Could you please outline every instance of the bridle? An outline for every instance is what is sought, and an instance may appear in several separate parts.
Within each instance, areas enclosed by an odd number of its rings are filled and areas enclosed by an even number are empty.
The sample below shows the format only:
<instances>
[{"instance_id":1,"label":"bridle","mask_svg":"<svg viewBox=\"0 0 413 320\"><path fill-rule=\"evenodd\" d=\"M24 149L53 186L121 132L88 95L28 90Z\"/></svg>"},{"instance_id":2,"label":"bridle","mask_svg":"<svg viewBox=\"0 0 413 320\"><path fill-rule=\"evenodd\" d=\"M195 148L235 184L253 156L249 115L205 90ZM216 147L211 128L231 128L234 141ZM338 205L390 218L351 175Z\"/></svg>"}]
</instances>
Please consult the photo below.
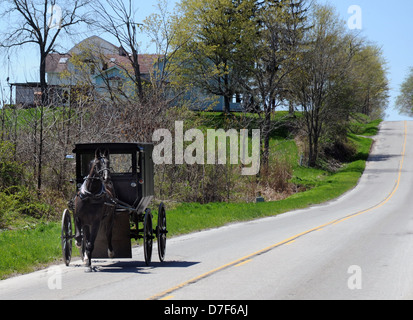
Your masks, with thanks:
<instances>
[{"instance_id":1,"label":"bridle","mask_svg":"<svg viewBox=\"0 0 413 320\"><path fill-rule=\"evenodd\" d=\"M85 180L101 180L103 184L104 183L109 179L110 175L110 168L107 164L106 166L106 160L108 161L105 156L102 156L94 160L94 170L97 176L92 176L88 175L88 176L83 179ZM102 165L105 164L102 169L96 171L96 165L99 161Z\"/></svg>"},{"instance_id":2,"label":"bridle","mask_svg":"<svg viewBox=\"0 0 413 320\"><path fill-rule=\"evenodd\" d=\"M110 176L110 169L107 164L108 160L105 156L101 156L95 159L93 163L93 168L91 168L89 175L84 178L84 182L81 187L79 193L80 198L83 200L90 198L93 200L99 200L104 197L107 193L106 184ZM87 181L91 180L100 181L102 186L100 191L96 194L91 192L87 189ZM97 166L99 163L102 164L102 168L97 171Z\"/></svg>"}]
</instances>

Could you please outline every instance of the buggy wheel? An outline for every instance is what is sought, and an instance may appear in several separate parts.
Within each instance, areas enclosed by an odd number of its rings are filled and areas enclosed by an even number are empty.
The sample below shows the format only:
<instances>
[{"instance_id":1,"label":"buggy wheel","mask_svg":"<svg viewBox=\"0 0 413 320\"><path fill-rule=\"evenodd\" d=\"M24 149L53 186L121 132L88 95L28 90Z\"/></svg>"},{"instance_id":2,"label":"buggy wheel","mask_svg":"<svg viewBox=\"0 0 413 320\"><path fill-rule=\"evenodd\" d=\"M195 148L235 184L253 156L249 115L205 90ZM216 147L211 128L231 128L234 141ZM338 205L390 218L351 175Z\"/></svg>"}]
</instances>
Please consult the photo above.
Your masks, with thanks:
<instances>
[{"instance_id":1,"label":"buggy wheel","mask_svg":"<svg viewBox=\"0 0 413 320\"><path fill-rule=\"evenodd\" d=\"M66 266L69 266L71 260L72 250L72 238L73 240L72 232L72 226L71 217L70 213L68 209L65 209L63 213L62 221L61 240L63 259L64 263L65 261Z\"/></svg>"},{"instance_id":2,"label":"buggy wheel","mask_svg":"<svg viewBox=\"0 0 413 320\"><path fill-rule=\"evenodd\" d=\"M163 203L162 202L159 206L158 215L158 224L156 230L157 235L158 253L159 258L161 262L163 262L165 257L166 247L166 236L167 232L166 223L166 214L165 207Z\"/></svg>"},{"instance_id":3,"label":"buggy wheel","mask_svg":"<svg viewBox=\"0 0 413 320\"><path fill-rule=\"evenodd\" d=\"M143 238L144 254L145 262L148 267L151 262L152 251L153 239L152 218L152 216L149 208L145 210L143 233L144 232Z\"/></svg>"}]
</instances>

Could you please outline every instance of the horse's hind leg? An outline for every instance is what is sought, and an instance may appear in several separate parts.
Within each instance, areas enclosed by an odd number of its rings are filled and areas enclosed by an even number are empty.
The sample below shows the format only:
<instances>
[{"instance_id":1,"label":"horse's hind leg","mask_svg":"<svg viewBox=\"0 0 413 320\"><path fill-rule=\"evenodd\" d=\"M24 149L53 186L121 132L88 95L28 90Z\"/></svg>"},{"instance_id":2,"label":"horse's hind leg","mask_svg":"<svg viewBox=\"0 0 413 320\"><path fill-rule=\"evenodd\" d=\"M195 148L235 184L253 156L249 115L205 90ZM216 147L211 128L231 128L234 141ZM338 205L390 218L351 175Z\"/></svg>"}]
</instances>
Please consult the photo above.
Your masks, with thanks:
<instances>
[{"instance_id":1,"label":"horse's hind leg","mask_svg":"<svg viewBox=\"0 0 413 320\"><path fill-rule=\"evenodd\" d=\"M108 256L109 258L113 258L115 254L113 249L112 242L113 227L114 219L114 208L112 208L113 211L109 213L108 218L106 232L107 241L108 249Z\"/></svg>"},{"instance_id":2,"label":"horse's hind leg","mask_svg":"<svg viewBox=\"0 0 413 320\"><path fill-rule=\"evenodd\" d=\"M108 257L110 258L114 258L114 252L112 244L112 227L110 227L109 229L108 227L107 233L108 249Z\"/></svg>"},{"instance_id":3,"label":"horse's hind leg","mask_svg":"<svg viewBox=\"0 0 413 320\"><path fill-rule=\"evenodd\" d=\"M77 217L75 217L75 240L76 246L77 248L81 248L82 242L82 232L81 234L82 225L80 219Z\"/></svg>"},{"instance_id":4,"label":"horse's hind leg","mask_svg":"<svg viewBox=\"0 0 413 320\"><path fill-rule=\"evenodd\" d=\"M91 264L91 251L93 250L93 246L91 246L90 241L90 236L91 232L90 231L90 227L86 225L86 226L83 227L83 240L85 244L85 248L83 260L86 266L90 268Z\"/></svg>"}]
</instances>

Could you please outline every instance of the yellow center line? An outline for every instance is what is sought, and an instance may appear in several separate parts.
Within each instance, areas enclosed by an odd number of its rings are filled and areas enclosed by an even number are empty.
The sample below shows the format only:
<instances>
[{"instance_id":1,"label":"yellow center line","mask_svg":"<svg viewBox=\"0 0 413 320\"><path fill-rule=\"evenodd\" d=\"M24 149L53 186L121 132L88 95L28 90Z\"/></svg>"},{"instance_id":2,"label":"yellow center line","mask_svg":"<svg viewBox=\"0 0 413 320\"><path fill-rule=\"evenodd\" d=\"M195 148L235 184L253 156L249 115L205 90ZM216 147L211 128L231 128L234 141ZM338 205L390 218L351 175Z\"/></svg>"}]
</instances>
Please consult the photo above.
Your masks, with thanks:
<instances>
[{"instance_id":1,"label":"yellow center line","mask_svg":"<svg viewBox=\"0 0 413 320\"><path fill-rule=\"evenodd\" d=\"M361 215L379 208L388 202L394 195L399 188L406 150L407 138L407 123L405 120L404 125L404 141L401 155L402 157L399 168L398 177L391 193L382 201L376 205L368 209L355 213L349 215L308 230L258 251L209 271L162 292L152 296L147 300L155 300L170 296L171 293L198 281L230 267L239 266L251 261L252 258L261 255L281 246L292 242L306 235L332 225L336 225L347 220Z\"/></svg>"},{"instance_id":2,"label":"yellow center line","mask_svg":"<svg viewBox=\"0 0 413 320\"><path fill-rule=\"evenodd\" d=\"M252 259L247 259L249 260L246 260L240 263L235 265L234 267L239 267L248 263L252 261Z\"/></svg>"}]
</instances>

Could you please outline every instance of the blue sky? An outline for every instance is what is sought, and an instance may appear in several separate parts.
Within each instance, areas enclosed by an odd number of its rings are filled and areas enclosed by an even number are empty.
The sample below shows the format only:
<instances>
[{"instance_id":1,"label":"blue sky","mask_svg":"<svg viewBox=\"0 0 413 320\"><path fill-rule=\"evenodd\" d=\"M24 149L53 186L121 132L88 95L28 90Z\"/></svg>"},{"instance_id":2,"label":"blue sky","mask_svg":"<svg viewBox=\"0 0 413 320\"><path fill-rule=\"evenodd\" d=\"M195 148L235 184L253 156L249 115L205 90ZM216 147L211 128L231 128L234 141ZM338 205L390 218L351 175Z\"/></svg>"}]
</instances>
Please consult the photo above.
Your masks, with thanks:
<instances>
[{"instance_id":1,"label":"blue sky","mask_svg":"<svg viewBox=\"0 0 413 320\"><path fill-rule=\"evenodd\" d=\"M387 62L388 72L388 76L390 83L390 93L389 106L387 110L387 120L399 121L400 120L413 120L412 118L399 115L394 108L395 99L399 94L399 89L401 84L407 76L410 67L413 67L413 43L412 39L413 31L413 0L396 0L390 1L386 0L318 0L319 3L327 3L334 6L344 21L348 21L354 14L348 14L349 6L356 5L362 9L362 24L361 35L382 48L383 55Z\"/></svg>"},{"instance_id":2,"label":"blue sky","mask_svg":"<svg viewBox=\"0 0 413 320\"><path fill-rule=\"evenodd\" d=\"M353 15L347 11L351 5L358 5L361 10L362 26L361 35L382 48L384 57L387 62L391 90L386 120L396 121L403 120L413 120L412 118L399 115L397 111L393 109L395 100L399 92L400 85L407 75L409 67L413 67L413 42L410 38L413 34L413 0L396 0L390 1L386 0L316 0L320 3L328 3L335 7L339 14L345 22ZM17 54L13 54L10 58L10 73L8 69L8 59L3 55L3 59L0 59L0 88L4 89L3 93L8 96L6 79L9 74L12 82L38 81L38 55L35 48L29 46L21 48ZM155 10L154 6L158 0L135 1L139 20L143 20ZM61 44L63 48L70 49L74 43L86 35L81 35L73 42L67 41ZM6 21L0 21L0 27L3 28L8 25ZM145 48L146 46L145 38L141 40ZM170 0L171 7L177 0Z\"/></svg>"}]
</instances>

